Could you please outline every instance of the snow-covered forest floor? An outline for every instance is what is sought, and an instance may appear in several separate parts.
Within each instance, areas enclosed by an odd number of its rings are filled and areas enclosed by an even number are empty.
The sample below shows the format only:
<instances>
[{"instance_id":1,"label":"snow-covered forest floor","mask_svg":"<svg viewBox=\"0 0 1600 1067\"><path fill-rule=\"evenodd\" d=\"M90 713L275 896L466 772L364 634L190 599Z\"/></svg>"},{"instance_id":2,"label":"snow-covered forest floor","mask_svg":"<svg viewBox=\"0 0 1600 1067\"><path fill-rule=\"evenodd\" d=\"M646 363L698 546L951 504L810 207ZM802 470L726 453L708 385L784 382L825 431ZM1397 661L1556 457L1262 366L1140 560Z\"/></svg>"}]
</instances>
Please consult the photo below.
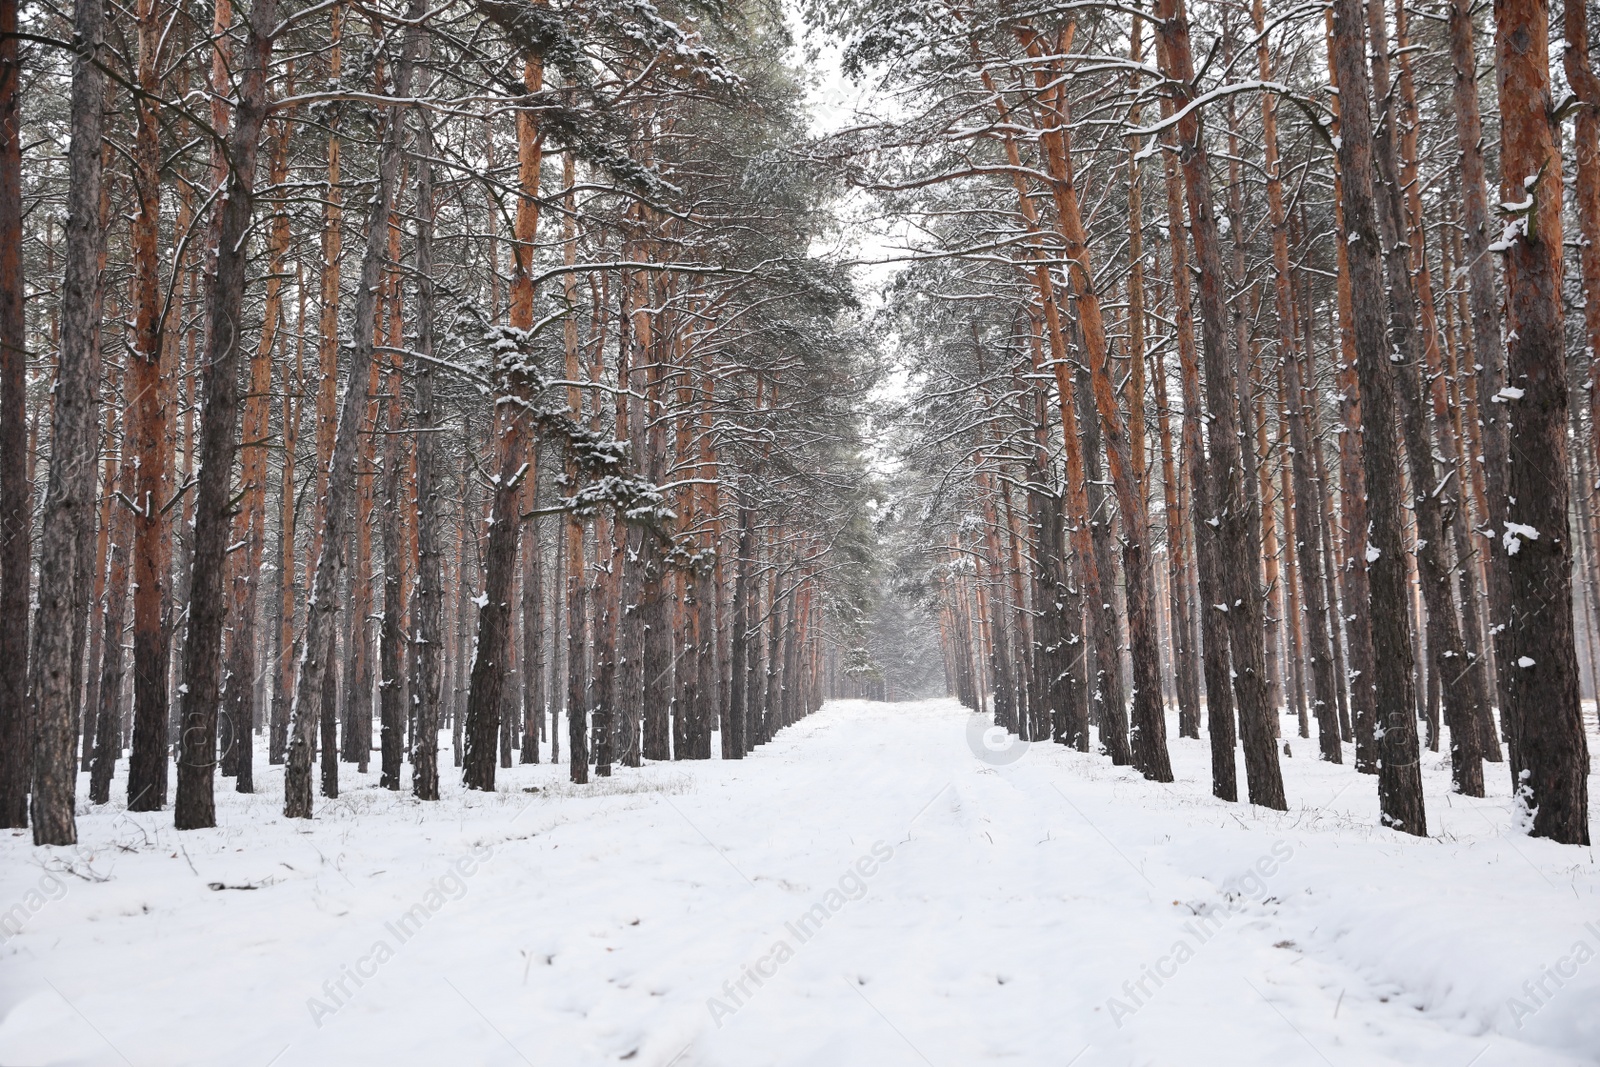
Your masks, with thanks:
<instances>
[{"instance_id":1,"label":"snow-covered forest floor","mask_svg":"<svg viewBox=\"0 0 1600 1067\"><path fill-rule=\"evenodd\" d=\"M980 1064L1556 1065L1600 1060L1600 875L1592 851L1527 838L1514 830L1503 766L1489 767L1489 799L1449 796L1447 755L1424 753L1431 838L1419 840L1376 828L1375 779L1315 761L1309 741L1283 762L1291 809L1284 814L1212 800L1205 742L1172 739L1176 784L1159 786L1095 757L1045 743L984 758L983 727L951 700L900 704L833 702L742 762L658 764L577 789L550 763L502 771L500 792L467 794L447 772L445 800L428 807L342 765L346 791L307 824L281 818L282 768L257 766L258 795L219 790L219 829L176 834L169 813L134 815L80 806L78 849L34 848L25 832L2 839L0 909L11 909L0 957L0 1064L469 1064L886 1067Z\"/></svg>"}]
</instances>

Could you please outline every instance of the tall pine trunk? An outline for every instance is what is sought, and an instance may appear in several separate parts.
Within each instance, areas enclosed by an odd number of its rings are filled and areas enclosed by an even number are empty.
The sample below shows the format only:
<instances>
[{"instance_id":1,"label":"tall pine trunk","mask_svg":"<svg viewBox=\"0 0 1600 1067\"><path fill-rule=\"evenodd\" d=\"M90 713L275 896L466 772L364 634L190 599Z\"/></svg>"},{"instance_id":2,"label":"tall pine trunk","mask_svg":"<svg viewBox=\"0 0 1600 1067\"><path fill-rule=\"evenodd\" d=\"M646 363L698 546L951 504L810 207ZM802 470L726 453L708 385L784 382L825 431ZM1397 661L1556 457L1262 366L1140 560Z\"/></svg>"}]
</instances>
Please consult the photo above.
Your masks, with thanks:
<instances>
[{"instance_id":1,"label":"tall pine trunk","mask_svg":"<svg viewBox=\"0 0 1600 1067\"><path fill-rule=\"evenodd\" d=\"M1075 298L1079 332L1087 356L1089 385L1121 518L1126 608L1133 673L1133 702L1129 760L1147 777L1157 781L1172 781L1161 695L1159 645L1154 599L1155 580L1149 550L1148 505L1142 481L1143 443L1142 401L1137 431L1119 408L1109 366L1106 328L1075 185L1064 86L1059 83L1045 94L1049 109L1042 143L1051 173L1058 231L1065 242L1068 261L1067 276ZM1120 685L1112 682L1109 666L1120 670L1120 643L1102 628L1097 634L1097 656L1101 663L1102 714L1109 714L1111 730L1119 730L1125 716ZM1046 52L1043 40L1028 37L1029 52L1036 60ZM1101 563L1102 581L1109 585L1109 552ZM1096 530L1103 532L1102 543L1109 537L1109 522L1097 522ZM1142 352L1133 353L1133 365L1142 368ZM1056 50L1063 53L1069 40L1063 37ZM1093 452L1086 426L1085 451ZM1036 84L1045 79L1044 71L1036 71ZM1134 316L1136 330L1142 331L1142 320ZM1104 641L1108 655L1098 653ZM1142 289L1133 303L1137 311ZM1114 738L1113 751L1123 742Z\"/></svg>"},{"instance_id":2,"label":"tall pine trunk","mask_svg":"<svg viewBox=\"0 0 1600 1067\"><path fill-rule=\"evenodd\" d=\"M1188 108L1196 92L1187 13L1182 0L1161 0L1157 7L1163 67L1174 80L1173 103L1177 110L1178 159L1183 176L1196 263L1210 433L1210 470L1214 483L1212 505L1217 514L1195 527L1199 538L1214 537L1224 585L1234 686L1251 803L1282 810L1287 806L1274 738L1274 715L1267 684L1263 629L1264 591L1259 587L1260 516L1246 486L1236 399L1240 361L1229 333L1218 225L1212 201L1209 164L1196 109Z\"/></svg>"},{"instance_id":3,"label":"tall pine trunk","mask_svg":"<svg viewBox=\"0 0 1600 1067\"><path fill-rule=\"evenodd\" d=\"M1413 271L1413 246L1421 253L1423 235L1410 229L1405 211L1403 186L1416 179L1402 171L1398 158L1400 110L1391 87L1385 0L1368 0L1373 82L1384 90L1378 99L1374 145L1379 183L1377 204L1390 298L1390 343L1396 358L1389 359L1410 471L1410 510L1416 529L1415 561L1426 615L1428 666L1450 727L1454 788L1465 795L1482 796L1483 786L1477 722L1482 695L1473 693L1474 673L1463 668L1467 661L1453 595L1454 582L1444 561L1446 545L1442 508L1455 497L1437 471L1420 378L1425 345L1437 339L1424 337L1417 318L1418 298L1425 299L1431 312L1431 293L1418 290L1428 277L1425 271Z\"/></svg>"},{"instance_id":4,"label":"tall pine trunk","mask_svg":"<svg viewBox=\"0 0 1600 1067\"><path fill-rule=\"evenodd\" d=\"M72 643L74 620L85 609L89 590L76 585L82 528L94 518L95 442L99 429L99 360L100 254L105 234L100 219L102 163L101 142L104 76L100 68L105 9L100 0L75 0L73 22L75 43L70 110L72 136L67 159L66 252L61 294L61 338L56 381L53 388L52 457L42 519L33 680L33 762L30 812L34 844L73 844L77 841L74 814L75 771Z\"/></svg>"},{"instance_id":5,"label":"tall pine trunk","mask_svg":"<svg viewBox=\"0 0 1600 1067\"><path fill-rule=\"evenodd\" d=\"M530 522L524 547L521 595L522 677L522 730L520 762L524 764L539 764L541 729L546 708L545 655L546 629L542 523L536 516ZM538 508L538 491L539 443L533 442L532 471L526 481L526 511L533 512Z\"/></svg>"},{"instance_id":6,"label":"tall pine trunk","mask_svg":"<svg viewBox=\"0 0 1600 1067\"><path fill-rule=\"evenodd\" d=\"M27 824L27 754L29 619L31 514L26 401L27 361L22 254L23 228L20 81L17 38L18 0L0 0L0 616L11 621L0 634L0 793L0 828L21 828Z\"/></svg>"},{"instance_id":7,"label":"tall pine trunk","mask_svg":"<svg viewBox=\"0 0 1600 1067\"><path fill-rule=\"evenodd\" d=\"M401 446L403 430L399 399L402 385L398 354L390 367L383 467L383 501L380 527L383 557L383 593L379 641L380 786L393 790L400 789L405 729L403 654L405 635L402 571L406 546L402 533L402 499L401 472L404 464ZM394 298L398 306L399 280L396 276Z\"/></svg>"},{"instance_id":8,"label":"tall pine trunk","mask_svg":"<svg viewBox=\"0 0 1600 1067\"><path fill-rule=\"evenodd\" d=\"M435 210L432 161L434 157L431 114L425 109L416 109L416 234L414 250L417 310L417 362L412 378L415 438L418 573L410 643L415 650L410 690L415 706L415 724L412 736L412 791L419 800L439 800L438 741L442 656L443 577L440 532L439 470L434 431L438 423L434 390L434 291L432 251ZM417 57L427 70L430 43L424 34Z\"/></svg>"},{"instance_id":9,"label":"tall pine trunk","mask_svg":"<svg viewBox=\"0 0 1600 1067\"><path fill-rule=\"evenodd\" d=\"M239 405L237 373L248 248L247 236L254 216L255 165L267 108L267 72L279 10L278 0L255 0L248 17L238 95L228 152L232 163L222 204L215 266L208 295L206 353L201 362L203 396L188 633L184 653L185 689L182 694L175 825L181 830L215 826L214 780L217 724L222 683L222 641L227 601L224 589L230 524L230 483L237 442Z\"/></svg>"},{"instance_id":10,"label":"tall pine trunk","mask_svg":"<svg viewBox=\"0 0 1600 1067\"><path fill-rule=\"evenodd\" d=\"M250 366L248 394L244 397L241 454L241 503L234 522L233 542L242 547L234 554L232 625L224 690L224 713L232 728L232 744L223 752L223 772L235 774L237 792L253 793L253 736L257 712L253 689L257 673L257 619L260 579L265 553L267 460L273 356L280 349L283 324L282 274L290 237L288 213L280 207L274 214L268 233L268 276L263 330ZM268 178L273 187L281 189L288 177L288 125L282 122L274 142Z\"/></svg>"},{"instance_id":11,"label":"tall pine trunk","mask_svg":"<svg viewBox=\"0 0 1600 1067\"><path fill-rule=\"evenodd\" d=\"M378 163L378 185L369 207L366 238L356 300L350 373L338 420L328 472L320 546L308 609L296 694L291 717L288 766L285 777L285 818L310 818L312 814L311 767L316 731L323 709L324 683L332 677L330 657L337 606L336 584L343 566L348 512L353 492L358 435L367 400L367 383L374 356L376 306L386 251L388 223L402 150L401 113L397 106L387 107ZM403 98L408 94L421 31L418 21L411 21L394 78L393 95ZM407 20L420 20L425 10L420 0L414 0L408 7Z\"/></svg>"},{"instance_id":12,"label":"tall pine trunk","mask_svg":"<svg viewBox=\"0 0 1600 1067\"><path fill-rule=\"evenodd\" d=\"M511 655L511 612L517 548L522 525L519 508L523 479L529 475L529 421L520 404L529 398L509 366L495 369L501 396L511 399L497 407L497 467L484 555L485 585L479 600L478 637L466 709L463 775L468 788L493 791L504 687ZM509 319L512 330L531 330L534 317L533 247L540 213L539 190L542 167L542 148L534 115L526 111L517 114L520 194L517 205ZM524 77L531 93L542 87L543 67L537 59L527 60ZM515 347L506 355L510 363L522 357Z\"/></svg>"},{"instance_id":13,"label":"tall pine trunk","mask_svg":"<svg viewBox=\"0 0 1600 1067\"><path fill-rule=\"evenodd\" d=\"M1546 8L1537 0L1497 0L1495 49L1501 117L1502 201L1518 207L1506 238L1507 380L1504 394L1510 415L1506 526L1492 548L1496 565L1507 572L1510 613L1506 620L1506 714L1511 740L1513 785L1532 818L1532 834L1571 844L1589 844L1587 779L1589 762L1580 704L1571 587L1573 553L1568 521L1570 486L1566 430L1568 397L1562 314L1562 167L1547 58L1549 46Z\"/></svg>"},{"instance_id":14,"label":"tall pine trunk","mask_svg":"<svg viewBox=\"0 0 1600 1067\"><path fill-rule=\"evenodd\" d=\"M1186 516L1193 533L1202 644L1201 661L1205 686L1213 795L1227 801L1237 801L1236 729L1229 635L1225 615L1217 606L1226 603L1221 559L1216 539L1201 531L1214 515L1210 469L1200 436L1204 412L1200 389L1199 356L1195 337L1182 182L1173 146L1164 144L1166 200L1170 244L1173 308L1183 405L1182 441L1183 462L1189 481L1189 505ZM1162 98L1163 119L1170 119L1175 110L1171 99Z\"/></svg>"},{"instance_id":15,"label":"tall pine trunk","mask_svg":"<svg viewBox=\"0 0 1600 1067\"><path fill-rule=\"evenodd\" d=\"M1402 516L1403 483L1395 437L1398 416L1381 300L1355 299L1351 310L1364 427L1362 449L1369 530L1364 551L1367 562L1381 812L1384 825L1419 836L1426 834L1415 718L1415 687L1408 610L1407 567ZM1384 293L1377 214L1373 183L1373 137L1361 0L1334 0L1331 47L1340 93L1340 140L1338 149L1344 229L1339 238L1345 248L1352 294Z\"/></svg>"},{"instance_id":16,"label":"tall pine trunk","mask_svg":"<svg viewBox=\"0 0 1600 1067\"><path fill-rule=\"evenodd\" d=\"M123 446L134 453L133 479L126 491L132 506L134 741L129 767L130 811L159 811L167 801L168 639L163 612L170 566L163 495L167 482L166 459L167 405L163 403L162 346L163 322L160 233L161 144L156 99L161 91L159 43L163 34L164 6L152 0L141 0L137 11L138 79L143 93L137 106L133 167L137 209L132 220L130 245L133 269L134 334L125 375L125 393L128 399Z\"/></svg>"},{"instance_id":17,"label":"tall pine trunk","mask_svg":"<svg viewBox=\"0 0 1600 1067\"><path fill-rule=\"evenodd\" d=\"M1289 257L1288 223L1280 175L1276 120L1276 98L1263 93L1263 139L1273 254L1274 294L1284 391L1283 406L1287 416L1294 496L1297 506L1294 524L1296 557L1305 592L1311 674L1311 704L1319 729L1319 748L1322 759L1336 763L1343 762L1336 712L1335 682L1325 589L1319 571L1323 533L1317 507L1321 492L1314 486L1313 450L1321 446L1311 441L1305 412L1308 394L1302 384L1301 357L1294 332L1295 306ZM1257 54L1260 77L1269 81L1273 75L1262 0L1253 0L1252 13L1258 39Z\"/></svg>"}]
</instances>

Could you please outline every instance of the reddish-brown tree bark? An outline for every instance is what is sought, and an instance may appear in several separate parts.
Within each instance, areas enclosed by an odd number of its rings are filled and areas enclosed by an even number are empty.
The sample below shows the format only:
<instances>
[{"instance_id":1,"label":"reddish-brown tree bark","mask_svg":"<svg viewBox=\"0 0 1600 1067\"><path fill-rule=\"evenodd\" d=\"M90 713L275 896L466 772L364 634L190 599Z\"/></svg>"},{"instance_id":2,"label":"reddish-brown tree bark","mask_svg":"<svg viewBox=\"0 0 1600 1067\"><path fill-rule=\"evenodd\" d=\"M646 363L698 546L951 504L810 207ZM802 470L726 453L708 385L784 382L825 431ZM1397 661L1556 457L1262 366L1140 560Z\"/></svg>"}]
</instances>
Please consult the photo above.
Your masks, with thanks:
<instances>
[{"instance_id":1,"label":"reddish-brown tree bark","mask_svg":"<svg viewBox=\"0 0 1600 1067\"><path fill-rule=\"evenodd\" d=\"M373 361L378 293L386 254L389 216L400 164L402 141L399 107L388 107L379 157L379 183L370 207L355 309L350 375L340 411L328 473L319 553L308 609L291 723L288 766L285 778L285 818L310 818L312 814L311 767L316 731L322 709L323 682L331 673L328 661L337 606L336 585L341 568L348 509L354 487L354 469L361 419L367 403L367 381ZM393 82L393 95L403 98L408 94L420 36L421 0L413 0L408 9L409 26Z\"/></svg>"},{"instance_id":2,"label":"reddish-brown tree bark","mask_svg":"<svg viewBox=\"0 0 1600 1067\"><path fill-rule=\"evenodd\" d=\"M1141 418L1137 467L1129 427L1118 405L1110 371L1105 323L1074 181L1064 90L1059 83L1050 91L1047 72L1036 69L1035 82L1046 94L1045 132L1040 138L1052 179L1051 190L1057 210L1055 220L1069 263L1067 274L1074 295L1080 333L1084 343L1095 404L1105 436L1105 451L1121 518L1126 609L1134 678L1131 747L1132 765L1155 781L1172 781L1161 695L1159 644L1154 599L1155 584L1148 544L1149 521L1148 502L1142 488L1143 430ZM1036 62L1044 52L1044 42L1035 36L1025 40ZM1070 34L1056 43L1055 54L1064 54L1070 42ZM1104 711L1118 718L1127 713L1109 705L1110 693ZM1134 352L1133 364L1142 366L1142 353Z\"/></svg>"},{"instance_id":3,"label":"reddish-brown tree bark","mask_svg":"<svg viewBox=\"0 0 1600 1067\"><path fill-rule=\"evenodd\" d=\"M220 211L217 254L206 307L208 327L205 357L201 360L204 398L201 421L189 628L184 653L185 689L180 703L183 731L180 739L175 823L180 830L215 826L214 780L217 718L221 696L222 640L227 601L223 590L230 522L229 491L238 430L237 364L242 339L238 336L248 253L246 235L254 217L255 163L267 110L267 71L280 9L277 0L256 0L248 16L237 103L227 151L233 163Z\"/></svg>"},{"instance_id":4,"label":"reddish-brown tree bark","mask_svg":"<svg viewBox=\"0 0 1600 1067\"><path fill-rule=\"evenodd\" d=\"M155 0L141 0L137 11L138 79L143 93L136 104L133 185L137 207L131 223L130 244L133 270L134 329L124 386L128 406L124 424L124 446L135 456L124 504L132 509L134 734L129 763L130 811L160 810L167 801L168 637L163 617L170 563L164 492L167 480L167 406L163 403L162 338L165 317L160 262L161 144L157 101L160 91L160 42L165 26L164 6Z\"/></svg>"},{"instance_id":5,"label":"reddish-brown tree bark","mask_svg":"<svg viewBox=\"0 0 1600 1067\"><path fill-rule=\"evenodd\" d=\"M1507 575L1510 613L1506 620L1506 707L1514 787L1532 816L1532 834L1571 844L1588 844L1588 754L1580 704L1571 592L1573 552L1567 517L1570 497L1567 431L1568 390L1562 316L1562 167L1547 58L1549 45L1546 8L1536 0L1497 0L1495 54L1501 116L1502 200L1516 208L1502 242L1506 246L1507 372L1510 419L1506 525L1491 551Z\"/></svg>"},{"instance_id":6,"label":"reddish-brown tree bark","mask_svg":"<svg viewBox=\"0 0 1600 1067\"><path fill-rule=\"evenodd\" d=\"M1234 686L1251 803L1284 810L1286 802L1273 734L1273 714L1267 689L1263 626L1264 595L1257 582L1260 516L1251 505L1243 468L1234 390L1239 362L1229 334L1218 225L1212 202L1208 160L1196 110L1188 107L1194 96L1194 73L1187 16L1182 0L1161 0L1157 9L1163 68L1174 81L1175 127L1199 282L1200 319L1206 368L1207 413L1210 417L1210 470L1214 483L1212 505L1218 513L1195 527L1198 537L1215 537L1225 593Z\"/></svg>"},{"instance_id":7,"label":"reddish-brown tree bark","mask_svg":"<svg viewBox=\"0 0 1600 1067\"><path fill-rule=\"evenodd\" d=\"M1215 538L1202 535L1200 526L1212 517L1212 481L1200 431L1205 414L1200 387L1199 357L1194 328L1183 186L1174 149L1164 141L1163 155L1170 254L1171 289L1183 408L1182 436L1183 460L1189 483L1189 504L1185 517L1194 539L1208 730L1211 754L1213 794L1222 800L1237 801L1236 735L1229 635L1221 605L1226 597ZM1169 121L1175 111L1171 98L1162 97L1162 118Z\"/></svg>"}]
</instances>

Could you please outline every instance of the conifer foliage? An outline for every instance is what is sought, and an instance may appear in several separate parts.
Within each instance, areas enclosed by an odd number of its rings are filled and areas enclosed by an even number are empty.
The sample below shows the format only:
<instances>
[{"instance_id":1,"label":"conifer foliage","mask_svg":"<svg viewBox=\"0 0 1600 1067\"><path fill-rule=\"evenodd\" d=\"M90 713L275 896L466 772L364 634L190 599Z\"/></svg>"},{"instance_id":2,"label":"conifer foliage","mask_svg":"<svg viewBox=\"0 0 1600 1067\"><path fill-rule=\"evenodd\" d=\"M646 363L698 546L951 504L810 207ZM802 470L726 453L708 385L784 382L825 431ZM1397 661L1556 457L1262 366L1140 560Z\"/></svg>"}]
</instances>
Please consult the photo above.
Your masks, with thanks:
<instances>
[{"instance_id":1,"label":"conifer foliage","mask_svg":"<svg viewBox=\"0 0 1600 1067\"><path fill-rule=\"evenodd\" d=\"M830 228L830 176L799 158L806 122L782 18L765 6L492 0L456 5L147 2L132 22L103 25L104 7L7 9L4 67L4 267L0 599L14 608L37 596L37 639L13 626L0 700L6 826L32 825L39 843L70 843L79 752L94 804L109 803L115 764L131 751L126 804L140 811L172 806L180 830L216 824L216 788L260 789L260 764L283 765L285 815L305 819L380 753L379 783L433 801L452 763L469 788L494 790L497 767L567 754L574 782L664 758L740 757L818 706L860 628L871 553L862 550L859 512L870 487L856 415L875 378L847 271L811 250ZM30 478L43 514L28 523Z\"/></svg>"}]
</instances>

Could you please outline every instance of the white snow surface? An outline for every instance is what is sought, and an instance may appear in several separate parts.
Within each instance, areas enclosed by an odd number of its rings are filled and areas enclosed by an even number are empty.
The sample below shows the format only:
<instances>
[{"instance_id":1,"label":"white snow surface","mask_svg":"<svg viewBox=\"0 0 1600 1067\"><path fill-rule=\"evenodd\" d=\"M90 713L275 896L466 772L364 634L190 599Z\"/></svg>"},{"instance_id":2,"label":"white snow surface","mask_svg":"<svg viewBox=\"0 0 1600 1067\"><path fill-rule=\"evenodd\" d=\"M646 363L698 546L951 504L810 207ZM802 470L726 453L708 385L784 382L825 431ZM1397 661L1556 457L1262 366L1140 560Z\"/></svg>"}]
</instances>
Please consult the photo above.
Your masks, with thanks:
<instances>
[{"instance_id":1,"label":"white snow surface","mask_svg":"<svg viewBox=\"0 0 1600 1067\"><path fill-rule=\"evenodd\" d=\"M1591 850L1524 837L1512 815L1506 765L1488 765L1490 798L1450 796L1447 754L1424 752L1430 838L1416 839L1377 826L1376 778L1320 761L1286 716L1288 813L1212 799L1207 742L1170 737L1176 782L1165 786L1050 742L1006 749L951 700L895 704L834 701L740 762L659 763L574 788L562 763L501 769L499 793L465 792L444 748L445 798L432 806L377 787L377 775L340 765L345 791L308 822L282 819L282 771L257 754L258 795L240 796L219 779L219 828L178 834L168 813L123 814L123 779L103 809L80 802L78 848L34 849L24 833L0 838L0 1064L550 1065L962 1067L966 1065L1550 1065L1600 1062L1600 873Z\"/></svg>"}]
</instances>

